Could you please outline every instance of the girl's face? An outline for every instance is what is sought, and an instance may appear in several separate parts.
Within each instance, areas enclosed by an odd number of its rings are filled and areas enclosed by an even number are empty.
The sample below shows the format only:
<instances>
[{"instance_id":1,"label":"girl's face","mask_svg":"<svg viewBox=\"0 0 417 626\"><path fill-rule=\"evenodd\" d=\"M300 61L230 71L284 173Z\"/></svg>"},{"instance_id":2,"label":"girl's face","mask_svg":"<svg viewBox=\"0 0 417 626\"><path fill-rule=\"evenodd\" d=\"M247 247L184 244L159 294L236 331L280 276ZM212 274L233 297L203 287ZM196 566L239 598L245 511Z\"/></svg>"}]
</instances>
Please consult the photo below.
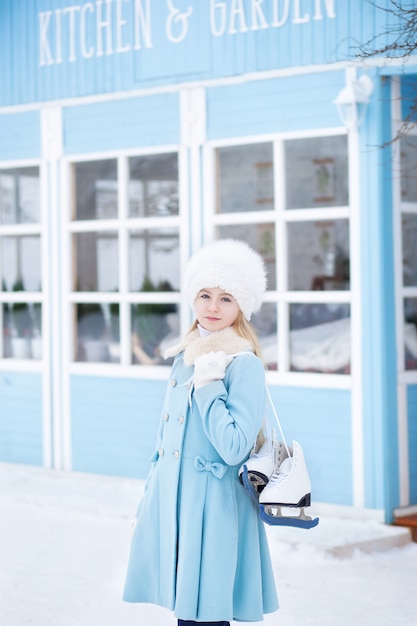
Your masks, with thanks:
<instances>
[{"instance_id":1,"label":"girl's face","mask_svg":"<svg viewBox=\"0 0 417 626\"><path fill-rule=\"evenodd\" d=\"M228 293L217 287L215 288L207 288L200 291L194 303L194 308L197 319L200 325L208 331L218 331L230 326L235 322L239 312L239 308L235 299Z\"/></svg>"}]
</instances>

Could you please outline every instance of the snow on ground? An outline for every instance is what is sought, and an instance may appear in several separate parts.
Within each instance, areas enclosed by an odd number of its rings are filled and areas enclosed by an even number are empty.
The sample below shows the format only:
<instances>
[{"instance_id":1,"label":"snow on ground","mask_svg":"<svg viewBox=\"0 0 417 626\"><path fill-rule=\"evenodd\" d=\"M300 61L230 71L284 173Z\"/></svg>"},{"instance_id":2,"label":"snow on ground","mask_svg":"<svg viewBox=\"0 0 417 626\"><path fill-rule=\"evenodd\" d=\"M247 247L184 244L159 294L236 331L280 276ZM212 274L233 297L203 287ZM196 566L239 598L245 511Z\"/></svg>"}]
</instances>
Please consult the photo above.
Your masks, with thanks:
<instances>
[{"instance_id":1,"label":"snow on ground","mask_svg":"<svg viewBox=\"0 0 417 626\"><path fill-rule=\"evenodd\" d=\"M168 611L153 606L122 603L121 596L129 546L131 520L142 492L143 482L128 479L51 471L19 465L0 464L0 626L175 626L176 621ZM267 528L281 609L265 618L264 626L417 626L417 543L368 554L356 549L347 559L335 557L326 549L331 545L350 543L353 535L365 543L375 535L383 536L393 530L373 522L345 521L325 517L315 530Z\"/></svg>"}]
</instances>

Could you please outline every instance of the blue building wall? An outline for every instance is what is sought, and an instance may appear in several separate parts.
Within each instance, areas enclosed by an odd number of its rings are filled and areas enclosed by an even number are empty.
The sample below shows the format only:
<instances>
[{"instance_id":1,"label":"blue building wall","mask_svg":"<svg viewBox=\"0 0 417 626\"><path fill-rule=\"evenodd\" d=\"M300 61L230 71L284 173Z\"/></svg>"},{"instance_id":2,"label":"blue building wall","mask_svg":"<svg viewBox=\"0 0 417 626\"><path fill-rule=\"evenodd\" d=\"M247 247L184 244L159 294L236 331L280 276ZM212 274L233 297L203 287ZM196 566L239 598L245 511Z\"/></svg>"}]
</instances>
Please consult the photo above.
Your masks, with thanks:
<instances>
[{"instance_id":1,"label":"blue building wall","mask_svg":"<svg viewBox=\"0 0 417 626\"><path fill-rule=\"evenodd\" d=\"M43 411L42 388L42 375L33 373L21 373L0 371L0 459L5 462L12 462L43 465Z\"/></svg>"},{"instance_id":2,"label":"blue building wall","mask_svg":"<svg viewBox=\"0 0 417 626\"><path fill-rule=\"evenodd\" d=\"M144 478L148 472L150 460L155 445L157 429L165 391L165 383L160 381L96 377L90 376L71 376L72 436L73 470Z\"/></svg>"},{"instance_id":3,"label":"blue building wall","mask_svg":"<svg viewBox=\"0 0 417 626\"><path fill-rule=\"evenodd\" d=\"M0 9L0 106L129 90L172 83L215 78L292 67L317 65L342 61L357 55L359 43L370 41L375 33L384 33L388 22L393 20L391 15L375 8L372 3L325 0L279 3L260 3L255 11L250 0L240 2L204 0L180 0L170 6L165 0L128 0L124 2L71 2L67 0L3 0ZM389 0L381 0L378 5L389 6ZM378 45L383 45L383 37L378 37Z\"/></svg>"},{"instance_id":4,"label":"blue building wall","mask_svg":"<svg viewBox=\"0 0 417 626\"><path fill-rule=\"evenodd\" d=\"M408 422L408 432L409 450L408 448L409 459L410 501L413 502L417 502L417 385L410 385L407 389Z\"/></svg>"},{"instance_id":5,"label":"blue building wall","mask_svg":"<svg viewBox=\"0 0 417 626\"><path fill-rule=\"evenodd\" d=\"M39 158L41 153L40 136L40 115L38 111L28 111L30 112L11 113L0 116L0 160L25 159Z\"/></svg>"},{"instance_id":6,"label":"blue building wall","mask_svg":"<svg viewBox=\"0 0 417 626\"><path fill-rule=\"evenodd\" d=\"M146 96L139 98L130 98L108 102L102 102L65 108L63 112L64 140L64 152L68 154L133 148L150 147L157 145L178 144L180 139L179 132L179 98L177 93Z\"/></svg>"}]
</instances>

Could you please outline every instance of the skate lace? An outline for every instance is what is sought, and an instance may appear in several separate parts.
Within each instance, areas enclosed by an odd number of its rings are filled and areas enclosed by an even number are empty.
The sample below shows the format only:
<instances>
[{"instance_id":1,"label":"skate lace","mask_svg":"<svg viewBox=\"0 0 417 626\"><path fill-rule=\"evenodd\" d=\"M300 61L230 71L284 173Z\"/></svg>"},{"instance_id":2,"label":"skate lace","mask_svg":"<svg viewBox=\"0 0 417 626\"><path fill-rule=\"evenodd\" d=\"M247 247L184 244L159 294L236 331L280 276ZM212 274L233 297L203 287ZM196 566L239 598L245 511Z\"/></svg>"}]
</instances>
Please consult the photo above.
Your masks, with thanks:
<instances>
[{"instance_id":1,"label":"skate lace","mask_svg":"<svg viewBox=\"0 0 417 626\"><path fill-rule=\"evenodd\" d=\"M289 472L281 471L278 469L273 472L273 473L269 481L269 484L274 484L276 485L285 480L288 476Z\"/></svg>"}]
</instances>

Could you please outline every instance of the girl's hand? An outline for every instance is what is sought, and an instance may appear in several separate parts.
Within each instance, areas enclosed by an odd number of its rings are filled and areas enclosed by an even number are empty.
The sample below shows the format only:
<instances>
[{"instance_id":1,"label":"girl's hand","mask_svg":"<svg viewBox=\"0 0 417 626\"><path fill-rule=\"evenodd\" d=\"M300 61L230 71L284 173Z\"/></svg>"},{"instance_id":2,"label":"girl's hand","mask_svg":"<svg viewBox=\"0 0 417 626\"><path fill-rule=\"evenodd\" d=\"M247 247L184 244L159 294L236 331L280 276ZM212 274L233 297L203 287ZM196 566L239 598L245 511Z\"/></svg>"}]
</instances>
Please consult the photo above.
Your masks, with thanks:
<instances>
[{"instance_id":1,"label":"girl's hand","mask_svg":"<svg viewBox=\"0 0 417 626\"><path fill-rule=\"evenodd\" d=\"M194 363L194 383L196 390L207 384L224 378L227 365L232 361L232 357L227 356L223 351L213 352L213 351L198 357L197 358Z\"/></svg>"}]
</instances>

